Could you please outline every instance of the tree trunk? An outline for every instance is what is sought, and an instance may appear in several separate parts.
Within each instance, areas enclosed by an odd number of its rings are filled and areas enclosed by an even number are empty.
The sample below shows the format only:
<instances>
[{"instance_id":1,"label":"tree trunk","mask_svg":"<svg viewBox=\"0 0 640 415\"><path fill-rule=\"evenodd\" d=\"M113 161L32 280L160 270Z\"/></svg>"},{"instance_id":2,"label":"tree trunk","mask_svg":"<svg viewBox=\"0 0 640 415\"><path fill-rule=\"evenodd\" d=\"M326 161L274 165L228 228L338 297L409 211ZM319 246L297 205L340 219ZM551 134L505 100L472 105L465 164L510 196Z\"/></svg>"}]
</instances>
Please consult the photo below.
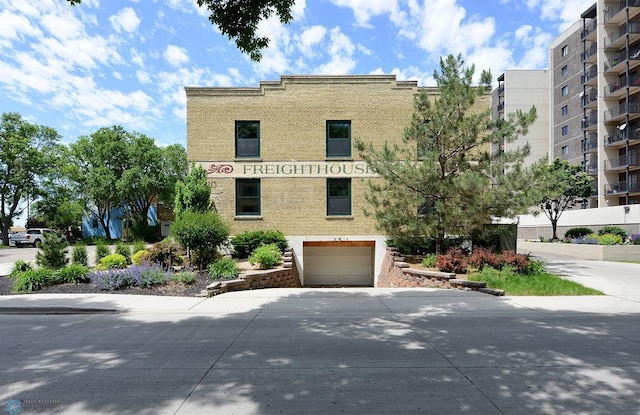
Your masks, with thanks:
<instances>
[{"instance_id":1,"label":"tree trunk","mask_svg":"<svg viewBox=\"0 0 640 415\"><path fill-rule=\"evenodd\" d=\"M551 221L553 234L552 238L553 240L557 240L558 239L557 234L557 225L558 219L552 219Z\"/></svg>"}]
</instances>

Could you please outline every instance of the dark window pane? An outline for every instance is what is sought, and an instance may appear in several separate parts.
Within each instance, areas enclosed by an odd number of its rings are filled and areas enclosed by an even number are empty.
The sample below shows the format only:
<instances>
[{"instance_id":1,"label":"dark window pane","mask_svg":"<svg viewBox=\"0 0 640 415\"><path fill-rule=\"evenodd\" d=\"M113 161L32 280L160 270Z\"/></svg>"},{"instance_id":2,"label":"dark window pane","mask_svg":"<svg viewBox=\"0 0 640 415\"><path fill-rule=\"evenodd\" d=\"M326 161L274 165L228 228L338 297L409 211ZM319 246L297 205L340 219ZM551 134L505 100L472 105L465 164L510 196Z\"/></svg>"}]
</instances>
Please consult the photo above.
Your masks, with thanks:
<instances>
[{"instance_id":1,"label":"dark window pane","mask_svg":"<svg viewBox=\"0 0 640 415\"><path fill-rule=\"evenodd\" d=\"M326 153L328 157L351 157L351 121L327 121L326 143L327 147Z\"/></svg>"},{"instance_id":2,"label":"dark window pane","mask_svg":"<svg viewBox=\"0 0 640 415\"><path fill-rule=\"evenodd\" d=\"M236 184L236 215L260 215L261 208L260 205L261 202L260 197L260 179L237 179Z\"/></svg>"},{"instance_id":3,"label":"dark window pane","mask_svg":"<svg viewBox=\"0 0 640 415\"><path fill-rule=\"evenodd\" d=\"M260 121L236 121L236 135L235 139L236 143L236 157L260 157Z\"/></svg>"},{"instance_id":4,"label":"dark window pane","mask_svg":"<svg viewBox=\"0 0 640 415\"><path fill-rule=\"evenodd\" d=\"M327 215L351 215L351 179L327 179Z\"/></svg>"}]
</instances>

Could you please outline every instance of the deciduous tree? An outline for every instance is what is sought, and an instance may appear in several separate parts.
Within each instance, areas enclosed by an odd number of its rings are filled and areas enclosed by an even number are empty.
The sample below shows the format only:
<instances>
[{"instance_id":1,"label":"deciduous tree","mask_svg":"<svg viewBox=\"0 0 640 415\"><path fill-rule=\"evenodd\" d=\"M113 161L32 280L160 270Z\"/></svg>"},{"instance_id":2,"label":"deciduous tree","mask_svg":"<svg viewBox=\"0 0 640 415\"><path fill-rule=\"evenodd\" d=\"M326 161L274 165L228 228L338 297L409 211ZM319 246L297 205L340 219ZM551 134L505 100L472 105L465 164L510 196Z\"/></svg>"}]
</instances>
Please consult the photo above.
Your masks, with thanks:
<instances>
[{"instance_id":1,"label":"deciduous tree","mask_svg":"<svg viewBox=\"0 0 640 415\"><path fill-rule=\"evenodd\" d=\"M527 207L524 191L530 176L520 167L529 150L528 145L513 151L492 152L491 148L499 148L506 142L513 142L520 134L524 134L536 117L535 108L526 113L509 114L505 120L491 120L490 108L479 109L475 106L480 96L485 95L490 85L491 75L483 71L479 87L471 85L475 67L465 68L461 57L448 56L440 61L440 71L433 74L440 94L430 97L424 89L416 96L413 116L400 144L385 144L380 149L356 139L356 149L374 172L381 176L381 180L370 180L366 198L372 208L365 211L376 219L377 227L392 238L403 240L430 237L435 240L437 253L441 250L446 236L468 236L475 229L491 221L493 216L513 216Z\"/></svg>"},{"instance_id":2,"label":"deciduous tree","mask_svg":"<svg viewBox=\"0 0 640 415\"><path fill-rule=\"evenodd\" d=\"M22 118L20 114L14 113L3 113L1 117L0 130L0 227L2 235L2 244L8 245L8 231L13 222L14 218L20 215L24 209L23 201L28 197L36 196L39 192L39 180L47 174L52 163L56 161L52 150L56 147L60 137L53 128L30 123Z\"/></svg>"},{"instance_id":3,"label":"deciduous tree","mask_svg":"<svg viewBox=\"0 0 640 415\"><path fill-rule=\"evenodd\" d=\"M206 178L206 171L200 166L194 164L186 178L176 184L174 210L177 216L185 211L206 212L213 208L210 198L211 191Z\"/></svg>"},{"instance_id":4,"label":"deciduous tree","mask_svg":"<svg viewBox=\"0 0 640 415\"><path fill-rule=\"evenodd\" d=\"M593 179L586 174L582 166L569 164L568 161L555 158L553 162L549 164L547 160L542 160L533 166L536 182L533 189L536 195L536 203L540 209L551 222L553 234L553 239L557 239L557 224L563 212L574 207L579 203L581 203L593 193Z\"/></svg>"}]
</instances>

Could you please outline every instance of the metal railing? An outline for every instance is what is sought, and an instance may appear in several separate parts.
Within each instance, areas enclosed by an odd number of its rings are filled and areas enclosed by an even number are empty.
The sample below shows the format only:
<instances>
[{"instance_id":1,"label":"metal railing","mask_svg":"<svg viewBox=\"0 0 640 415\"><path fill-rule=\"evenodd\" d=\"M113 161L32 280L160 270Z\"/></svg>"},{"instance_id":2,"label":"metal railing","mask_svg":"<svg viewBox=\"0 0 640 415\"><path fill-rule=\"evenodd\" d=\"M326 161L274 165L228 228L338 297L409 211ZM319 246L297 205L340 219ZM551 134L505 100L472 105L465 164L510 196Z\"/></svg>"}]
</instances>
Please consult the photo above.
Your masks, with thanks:
<instances>
[{"instance_id":1,"label":"metal railing","mask_svg":"<svg viewBox=\"0 0 640 415\"><path fill-rule=\"evenodd\" d=\"M611 119L622 116L628 113L632 114L640 112L638 108L638 103L624 103L610 110L604 112L604 117L605 121L611 120Z\"/></svg>"},{"instance_id":2,"label":"metal railing","mask_svg":"<svg viewBox=\"0 0 640 415\"><path fill-rule=\"evenodd\" d=\"M624 155L605 160L605 170L613 170L620 169L628 167L636 167L640 166L638 162L638 154L631 154L629 155Z\"/></svg>"},{"instance_id":3,"label":"metal railing","mask_svg":"<svg viewBox=\"0 0 640 415\"><path fill-rule=\"evenodd\" d=\"M604 13L604 21L605 23L627 7L640 7L640 0L622 0L617 3L612 5L609 5L606 9Z\"/></svg>"},{"instance_id":4,"label":"metal railing","mask_svg":"<svg viewBox=\"0 0 640 415\"><path fill-rule=\"evenodd\" d=\"M604 39L604 43L605 47L608 47L619 39L628 34L636 34L640 33L640 24L636 22L630 22L632 23L622 25L616 30Z\"/></svg>"}]
</instances>

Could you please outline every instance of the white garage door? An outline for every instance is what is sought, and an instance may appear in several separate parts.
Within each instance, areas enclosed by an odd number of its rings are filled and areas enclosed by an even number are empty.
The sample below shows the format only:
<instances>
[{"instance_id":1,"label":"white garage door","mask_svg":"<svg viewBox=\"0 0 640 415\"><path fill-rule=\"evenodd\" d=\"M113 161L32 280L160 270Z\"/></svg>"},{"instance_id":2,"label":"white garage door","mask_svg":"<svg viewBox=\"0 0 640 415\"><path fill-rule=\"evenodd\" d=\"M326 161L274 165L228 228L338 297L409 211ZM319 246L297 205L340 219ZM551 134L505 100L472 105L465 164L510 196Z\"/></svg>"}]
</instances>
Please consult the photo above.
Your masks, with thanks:
<instances>
[{"instance_id":1,"label":"white garage door","mask_svg":"<svg viewBox=\"0 0 640 415\"><path fill-rule=\"evenodd\" d=\"M373 286L373 248L369 246L303 246L304 272L304 286Z\"/></svg>"}]
</instances>

